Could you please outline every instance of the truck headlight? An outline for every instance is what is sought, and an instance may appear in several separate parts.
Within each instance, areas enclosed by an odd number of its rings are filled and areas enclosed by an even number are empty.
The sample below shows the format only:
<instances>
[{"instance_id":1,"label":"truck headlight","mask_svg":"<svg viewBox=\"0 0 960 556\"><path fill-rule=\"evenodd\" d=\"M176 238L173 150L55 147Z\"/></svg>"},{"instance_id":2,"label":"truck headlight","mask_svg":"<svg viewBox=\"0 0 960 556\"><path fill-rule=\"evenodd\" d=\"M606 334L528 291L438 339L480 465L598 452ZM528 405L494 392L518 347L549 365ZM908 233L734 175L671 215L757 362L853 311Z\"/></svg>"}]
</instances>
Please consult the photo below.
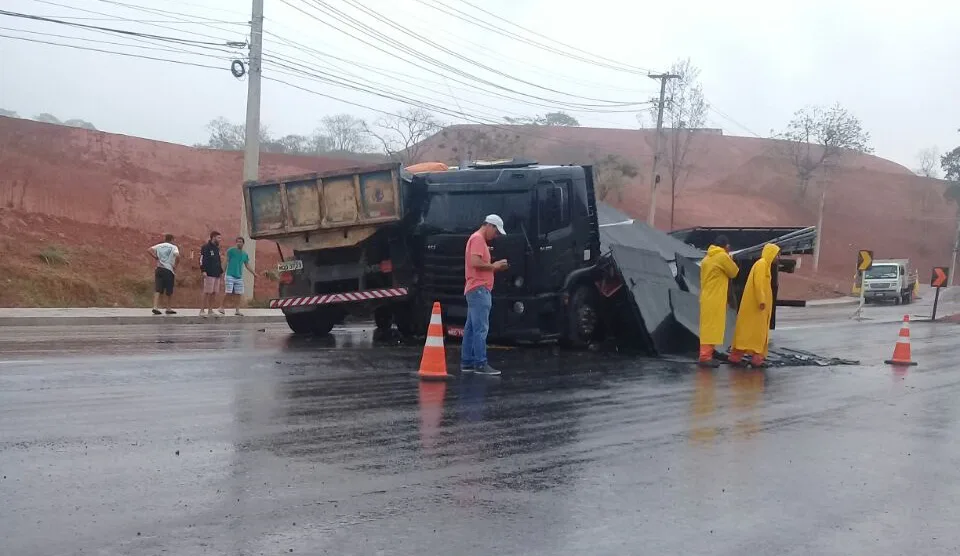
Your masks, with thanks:
<instances>
[{"instance_id":1,"label":"truck headlight","mask_svg":"<svg viewBox=\"0 0 960 556\"><path fill-rule=\"evenodd\" d=\"M519 314L523 314L525 310L525 307L523 303L518 301L513 304L513 309L515 313Z\"/></svg>"},{"instance_id":2,"label":"truck headlight","mask_svg":"<svg viewBox=\"0 0 960 556\"><path fill-rule=\"evenodd\" d=\"M524 278L521 276L517 276L514 280L514 286L517 288L521 288L524 284Z\"/></svg>"}]
</instances>

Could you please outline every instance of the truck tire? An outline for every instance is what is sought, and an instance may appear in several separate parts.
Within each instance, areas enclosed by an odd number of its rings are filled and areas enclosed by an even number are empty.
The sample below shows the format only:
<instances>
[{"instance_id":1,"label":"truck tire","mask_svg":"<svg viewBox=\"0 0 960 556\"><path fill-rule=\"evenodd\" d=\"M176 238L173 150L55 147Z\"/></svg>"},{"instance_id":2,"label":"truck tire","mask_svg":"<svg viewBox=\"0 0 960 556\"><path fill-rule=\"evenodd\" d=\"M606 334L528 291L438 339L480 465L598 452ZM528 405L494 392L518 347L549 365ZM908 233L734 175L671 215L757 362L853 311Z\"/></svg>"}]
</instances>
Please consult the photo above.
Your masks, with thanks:
<instances>
[{"instance_id":1,"label":"truck tire","mask_svg":"<svg viewBox=\"0 0 960 556\"><path fill-rule=\"evenodd\" d=\"M425 309L420 305L414 302L394 306L394 321L400 334L405 337L416 337L425 336L429 322L429 317L423 314Z\"/></svg>"},{"instance_id":2,"label":"truck tire","mask_svg":"<svg viewBox=\"0 0 960 556\"><path fill-rule=\"evenodd\" d=\"M302 335L311 334L313 329L312 324L313 324L312 313L297 313L295 314L285 314L286 321L289 327L294 334Z\"/></svg>"},{"instance_id":3,"label":"truck tire","mask_svg":"<svg viewBox=\"0 0 960 556\"><path fill-rule=\"evenodd\" d=\"M911 304L912 302L912 291L907 291L907 292L903 294L903 296L902 300L903 304Z\"/></svg>"},{"instance_id":4,"label":"truck tire","mask_svg":"<svg viewBox=\"0 0 960 556\"><path fill-rule=\"evenodd\" d=\"M306 335L310 334L318 336L325 336L330 333L336 322L332 315L322 311L311 311L313 312L290 314L285 315L286 320L288 325L295 334L302 335Z\"/></svg>"},{"instance_id":5,"label":"truck tire","mask_svg":"<svg viewBox=\"0 0 960 556\"><path fill-rule=\"evenodd\" d=\"M394 319L393 308L388 306L382 306L374 310L374 319L377 329L383 330L387 330L391 329Z\"/></svg>"},{"instance_id":6,"label":"truck tire","mask_svg":"<svg viewBox=\"0 0 960 556\"><path fill-rule=\"evenodd\" d=\"M595 339L600 325L599 300L598 294L592 286L582 285L576 289L571 297L567 312L567 323L564 344L572 348L581 349L588 347Z\"/></svg>"}]
</instances>

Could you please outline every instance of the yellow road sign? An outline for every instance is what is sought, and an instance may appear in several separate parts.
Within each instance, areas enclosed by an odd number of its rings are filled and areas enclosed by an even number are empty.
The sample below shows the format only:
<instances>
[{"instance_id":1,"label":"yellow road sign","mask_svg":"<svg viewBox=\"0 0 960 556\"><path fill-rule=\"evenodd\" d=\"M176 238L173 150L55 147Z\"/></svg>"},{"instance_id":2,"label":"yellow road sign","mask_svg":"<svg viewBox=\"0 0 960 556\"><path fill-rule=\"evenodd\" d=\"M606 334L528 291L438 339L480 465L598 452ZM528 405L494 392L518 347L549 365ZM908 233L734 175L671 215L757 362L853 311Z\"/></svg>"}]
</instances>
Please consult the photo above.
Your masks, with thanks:
<instances>
[{"instance_id":1,"label":"yellow road sign","mask_svg":"<svg viewBox=\"0 0 960 556\"><path fill-rule=\"evenodd\" d=\"M858 260L857 267L859 271L864 271L868 270L872 267L873 259L873 252L869 250L859 250L858 255Z\"/></svg>"}]
</instances>

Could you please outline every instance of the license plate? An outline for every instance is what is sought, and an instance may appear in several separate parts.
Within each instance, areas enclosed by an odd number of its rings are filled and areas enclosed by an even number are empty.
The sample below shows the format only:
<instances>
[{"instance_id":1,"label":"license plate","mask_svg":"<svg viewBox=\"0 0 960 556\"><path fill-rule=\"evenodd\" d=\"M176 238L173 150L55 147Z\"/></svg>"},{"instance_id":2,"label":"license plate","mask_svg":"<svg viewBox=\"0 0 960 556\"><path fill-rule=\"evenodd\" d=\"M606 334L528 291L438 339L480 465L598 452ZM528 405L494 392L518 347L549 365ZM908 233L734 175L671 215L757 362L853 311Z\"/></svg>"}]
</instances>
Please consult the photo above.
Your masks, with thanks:
<instances>
[{"instance_id":1,"label":"license plate","mask_svg":"<svg viewBox=\"0 0 960 556\"><path fill-rule=\"evenodd\" d=\"M279 272L283 272L301 270L303 269L303 264L302 260L292 260L278 263L277 268Z\"/></svg>"},{"instance_id":2,"label":"license plate","mask_svg":"<svg viewBox=\"0 0 960 556\"><path fill-rule=\"evenodd\" d=\"M447 327L447 336L462 338L464 333L463 328L459 327Z\"/></svg>"}]
</instances>

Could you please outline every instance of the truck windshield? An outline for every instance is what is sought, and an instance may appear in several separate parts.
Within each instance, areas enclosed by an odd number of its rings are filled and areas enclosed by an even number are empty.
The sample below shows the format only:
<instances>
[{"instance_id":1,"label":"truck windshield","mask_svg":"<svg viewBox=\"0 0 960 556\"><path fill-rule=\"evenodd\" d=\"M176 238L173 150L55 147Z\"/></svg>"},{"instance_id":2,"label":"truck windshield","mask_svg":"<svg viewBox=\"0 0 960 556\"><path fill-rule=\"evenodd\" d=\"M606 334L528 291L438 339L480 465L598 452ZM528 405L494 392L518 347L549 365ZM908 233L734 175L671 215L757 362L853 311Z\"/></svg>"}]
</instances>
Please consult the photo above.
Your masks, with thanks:
<instances>
[{"instance_id":1,"label":"truck windshield","mask_svg":"<svg viewBox=\"0 0 960 556\"><path fill-rule=\"evenodd\" d=\"M532 195L531 191L510 192L472 191L432 194L425 213L423 223L431 232L458 233L471 233L480 227L487 215L494 214L501 216L508 234L523 233L521 229L531 229Z\"/></svg>"},{"instance_id":2,"label":"truck windshield","mask_svg":"<svg viewBox=\"0 0 960 556\"><path fill-rule=\"evenodd\" d=\"M875 265L866 271L866 279L896 279L898 276L898 270L896 265Z\"/></svg>"}]
</instances>

